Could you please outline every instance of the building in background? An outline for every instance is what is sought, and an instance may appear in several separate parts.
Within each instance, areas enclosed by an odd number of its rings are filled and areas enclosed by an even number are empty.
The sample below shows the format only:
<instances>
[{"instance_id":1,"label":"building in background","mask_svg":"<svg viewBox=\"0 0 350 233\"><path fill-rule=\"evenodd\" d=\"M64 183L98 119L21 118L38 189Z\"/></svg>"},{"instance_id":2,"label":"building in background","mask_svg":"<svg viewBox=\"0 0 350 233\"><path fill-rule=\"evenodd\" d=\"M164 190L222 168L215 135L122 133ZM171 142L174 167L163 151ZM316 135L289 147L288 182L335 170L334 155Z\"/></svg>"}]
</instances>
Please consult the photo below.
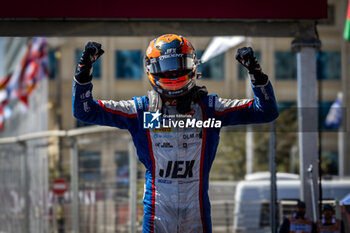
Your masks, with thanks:
<instances>
[{"instance_id":1,"label":"building in background","mask_svg":"<svg viewBox=\"0 0 350 233\"><path fill-rule=\"evenodd\" d=\"M94 97L100 99L129 99L134 96L144 95L151 88L143 69L143 58L145 49L152 37L73 37L49 38L50 75L48 85L48 102L49 116L47 129L72 129L87 125L78 121L72 116L71 101L71 93L72 79L78 59L87 41L97 41L102 44L106 52L94 65L93 79L94 89ZM327 128L323 123L329 108L343 87L346 80L347 51L343 49L346 42L342 38L345 15L344 2L337 0L330 0L328 10L328 19L320 21L317 27L323 45L317 56L317 64L319 91L319 105L321 110L322 146L323 157L328 161L330 173L335 176L338 172L338 138L332 129ZM251 45L255 50L264 72L268 74L275 87L275 92L281 111L290 106L296 106L297 92L297 83L296 54L291 51L291 43L294 38L246 38L248 39L237 47ZM231 98L246 98L246 73L235 60L236 47L202 65L199 69L204 77L198 81L198 85L206 85L210 93L217 93L220 97ZM86 157L96 161L93 165L95 174L85 174L81 177L94 177L99 180L103 171L103 164L111 164L112 160L117 160L118 154L128 150L126 146L119 147L112 142L107 147L105 143L100 144L98 148L87 148L82 154L82 159ZM5 70L9 70L20 52L21 44L25 44L26 38L7 39L7 49L9 55L5 64ZM202 55L212 38L208 37L188 37L196 49L199 57ZM62 153L64 160L68 161L68 151L62 151L57 140L56 146L51 146L50 151L57 155ZM7 129L12 129L20 120L9 122ZM11 136L14 132L5 129L2 136ZM345 159L344 167L348 167L349 159ZM345 172L350 175L350 170Z\"/></svg>"},{"instance_id":2,"label":"building in background","mask_svg":"<svg viewBox=\"0 0 350 233\"><path fill-rule=\"evenodd\" d=\"M71 105L72 95L72 82L77 62L87 41L96 41L102 44L105 53L94 65L93 81L95 98L121 100L146 94L151 88L143 69L143 56L149 42L158 35L138 37L49 37L50 76L47 82L45 98L40 98L40 92L32 96L39 102L24 116L17 110L12 118L6 122L0 137L12 136L35 131L60 129L64 130L81 129L87 125L73 118ZM79 141L84 142L79 147L78 164L81 220L79 226L87 231L89 225L93 229L99 226L111 226L111 231L118 225L127 222L128 202L130 179L129 137L127 130L116 130L101 133L79 136ZM203 77L197 84L207 86L210 93L215 93L224 98L247 98L246 71L235 61L234 56L238 47L247 46L253 47L265 73L269 75L272 82L281 112L280 121L297 102L297 75L296 54L291 51L291 44L294 38L276 38L252 37L247 39L236 47L214 58L199 67ZM348 58L350 53L350 46L342 38L345 18L345 1L329 0L328 19L319 21L317 26L322 46L317 55L317 64L319 92L319 105L321 110L322 148L323 167L328 175L338 175L340 170L338 166L339 152L337 131L324 125L324 120L331 105L336 98L338 93L344 91L349 82ZM29 177L34 177L30 190L48 190L49 181L59 176L63 176L70 180L71 168L70 151L73 144L68 138L51 137L44 143L39 143L35 150L29 151L31 158L24 155L16 159L29 158L29 165L33 172ZM244 176L244 164L232 156L232 152L240 154L243 161L245 157L245 151L236 148L244 143L244 130L229 129L222 133L217 158L212 169L211 180L233 180ZM292 136L277 134L277 146L288 152L277 156L279 171L296 173L298 160L297 125L296 113L292 111L294 121L289 129ZM0 72L8 72L20 57L21 49L27 43L27 38L1 38L0 49L5 50L6 60L2 62ZM266 157L256 157L254 171L267 170L267 141L269 136L268 129L253 134L261 141L257 142L255 153ZM200 58L213 37L191 37L184 35L191 41ZM345 175L350 175L350 147L347 145L344 163L340 164L345 171ZM24 164L16 162L10 177L8 170L3 170L10 179L17 176L17 169ZM38 105L45 110L45 120L41 121L36 117ZM227 192L225 210L230 213L227 203L233 203L233 193ZM66 195L66 219L70 219L70 197ZM43 198L37 195L32 209L37 210ZM212 211L220 214L216 215L218 222L222 220L223 210L216 207ZM239 175L231 173L222 166L232 166L232 170L243 171ZM239 135L243 140L234 143L230 141L232 135ZM282 171L279 163L286 159L290 165ZM221 201L225 198L214 193L210 198ZM37 173L39 165L49 173ZM48 210L45 216L51 216L51 205L44 209ZM142 190L141 185L138 189L139 200L141 200ZM10 149L4 158L13 157ZM138 178L143 179L142 169L139 170ZM349 105L350 99L345 99L345 109ZM349 121L350 114L346 114L345 122ZM227 214L228 223L233 219ZM39 122L43 129L35 127ZM142 221L142 210L138 221ZM55 202L48 198L47 203ZM39 149L44 156L39 156ZM221 194L222 187L217 192Z\"/></svg>"},{"instance_id":3,"label":"building in background","mask_svg":"<svg viewBox=\"0 0 350 233\"><path fill-rule=\"evenodd\" d=\"M151 87L143 69L143 56L149 42L153 37L73 37L68 38L50 38L51 49L49 54L51 63L51 72L49 82L49 102L50 110L49 129L70 129L85 126L85 124L76 120L72 115L71 102L71 92L72 80L78 59L87 41L97 41L103 45L105 53L94 65L93 79L94 89L94 97L100 99L129 99L134 96L145 95ZM321 20L317 26L322 45L321 49L317 55L317 66L319 90L319 104L321 112L322 144L322 153L329 166L329 174L338 175L338 137L334 130L326 127L324 121L329 108L337 96L337 93L342 91L342 86L346 79L344 68L348 64L346 51L342 50L344 42L342 37L345 13L343 3L336 0L331 0L329 4L327 20ZM291 106L296 106L297 96L297 82L296 54L291 51L291 43L294 38L249 38L238 47L247 46L248 42L255 50L263 68L264 72L268 74L275 87L275 93L281 110ZM198 84L207 86L210 93L217 93L220 97L231 98L246 98L246 75L234 58L237 47L227 52L214 58L200 67L203 77ZM88 150L82 156L92 157L97 161L94 165L97 173L103 172L103 164L110 164L112 156L116 160L117 153L127 151L127 147L119 147L112 142L108 147L102 143L99 148ZM200 58L212 38L208 37L188 37L196 49ZM57 121L57 117L60 113L61 120ZM102 174L94 174L97 179ZM68 154L63 158L68 159ZM82 177L90 177L88 174ZM350 174L348 170L346 174Z\"/></svg>"}]
</instances>

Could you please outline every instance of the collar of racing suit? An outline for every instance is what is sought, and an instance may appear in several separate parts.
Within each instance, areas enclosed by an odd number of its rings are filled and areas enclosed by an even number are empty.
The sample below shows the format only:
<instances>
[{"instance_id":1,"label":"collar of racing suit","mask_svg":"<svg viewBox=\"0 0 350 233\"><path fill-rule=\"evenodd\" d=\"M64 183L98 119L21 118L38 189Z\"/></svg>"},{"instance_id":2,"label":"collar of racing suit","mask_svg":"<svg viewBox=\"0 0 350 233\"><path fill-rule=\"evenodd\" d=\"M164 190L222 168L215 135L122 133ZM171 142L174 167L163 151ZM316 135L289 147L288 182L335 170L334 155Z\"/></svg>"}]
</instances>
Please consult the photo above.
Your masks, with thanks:
<instances>
[{"instance_id":1,"label":"collar of racing suit","mask_svg":"<svg viewBox=\"0 0 350 233\"><path fill-rule=\"evenodd\" d=\"M191 110L191 104L193 101L195 102L199 101L207 96L208 92L205 86L199 87L200 86L196 86L192 88L192 89L188 94L172 99L170 99L160 95L160 94L153 90L148 92L149 104L149 111L153 112L157 111L161 111L162 107L164 103L168 105L176 104L176 108L179 113L181 114L185 114L190 112Z\"/></svg>"}]
</instances>

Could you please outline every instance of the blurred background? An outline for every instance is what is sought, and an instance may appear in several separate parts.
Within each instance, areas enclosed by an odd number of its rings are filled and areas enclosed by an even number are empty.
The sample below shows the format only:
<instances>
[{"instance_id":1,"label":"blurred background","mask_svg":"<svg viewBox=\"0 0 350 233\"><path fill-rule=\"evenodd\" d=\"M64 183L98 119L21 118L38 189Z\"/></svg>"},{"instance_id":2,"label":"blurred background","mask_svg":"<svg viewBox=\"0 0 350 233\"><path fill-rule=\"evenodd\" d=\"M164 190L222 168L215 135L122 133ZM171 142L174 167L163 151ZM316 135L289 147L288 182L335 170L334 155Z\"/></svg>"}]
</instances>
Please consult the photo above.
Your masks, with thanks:
<instances>
[{"instance_id":1,"label":"blurred background","mask_svg":"<svg viewBox=\"0 0 350 233\"><path fill-rule=\"evenodd\" d=\"M155 36L61 37L36 38L30 37L0 37L0 145L0 232L77 232L141 232L143 210L142 201L145 169L137 159L128 131L85 124L73 118L71 105L72 95L71 87L76 65L87 41L96 41L102 44L105 53L93 66L94 98L120 100L145 95L151 87L143 70L143 57L149 43ZM276 123L276 151L278 222L282 221L282 217L292 212L300 193L297 99L297 54L291 50L292 37L240 37L241 41L199 66L202 77L197 83L206 86L210 94L216 94L224 98L249 98L250 94L246 71L233 59L238 47L252 46L264 72L268 75L274 87L280 113ZM269 211L270 192L269 179L269 151L270 127L266 126L230 127L222 130L221 139L210 177L211 183L209 191L212 205L213 232L270 232ZM344 0L328 0L328 19L318 20L317 29L322 46L316 55L319 149L320 169L323 181L323 199L336 207L336 216L341 217L340 201L350 192L350 149L346 135L350 115L342 113L343 118L333 124L327 124L326 119L333 103L341 101L341 96L349 82L349 44L343 37L346 14ZM200 59L214 38L183 35L192 42ZM348 109L350 99L345 99L343 109Z\"/></svg>"}]
</instances>

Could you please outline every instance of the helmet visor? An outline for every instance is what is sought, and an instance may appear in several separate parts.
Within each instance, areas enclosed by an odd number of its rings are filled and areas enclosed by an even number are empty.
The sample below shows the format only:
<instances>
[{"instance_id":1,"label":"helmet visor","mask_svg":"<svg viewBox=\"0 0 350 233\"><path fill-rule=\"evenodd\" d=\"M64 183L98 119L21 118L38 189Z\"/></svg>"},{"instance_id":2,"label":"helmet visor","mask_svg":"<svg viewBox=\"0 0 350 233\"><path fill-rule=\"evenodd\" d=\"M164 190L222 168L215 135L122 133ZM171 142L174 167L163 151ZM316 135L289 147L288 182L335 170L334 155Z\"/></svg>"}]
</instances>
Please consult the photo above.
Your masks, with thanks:
<instances>
[{"instance_id":1,"label":"helmet visor","mask_svg":"<svg viewBox=\"0 0 350 233\"><path fill-rule=\"evenodd\" d=\"M177 71L181 72L186 70L187 72L193 70L196 64L195 65L195 60L194 55L178 54L165 54L167 55L158 56L160 57L150 59L148 63L147 61L146 67L148 72L154 74L168 73L172 71Z\"/></svg>"},{"instance_id":2,"label":"helmet visor","mask_svg":"<svg viewBox=\"0 0 350 233\"><path fill-rule=\"evenodd\" d=\"M195 84L195 72L191 72L188 74L175 78L169 78L159 77L154 75L150 73L148 73L148 77L151 84L156 91L164 95L169 97L173 97L181 95L185 93L191 89Z\"/></svg>"}]
</instances>

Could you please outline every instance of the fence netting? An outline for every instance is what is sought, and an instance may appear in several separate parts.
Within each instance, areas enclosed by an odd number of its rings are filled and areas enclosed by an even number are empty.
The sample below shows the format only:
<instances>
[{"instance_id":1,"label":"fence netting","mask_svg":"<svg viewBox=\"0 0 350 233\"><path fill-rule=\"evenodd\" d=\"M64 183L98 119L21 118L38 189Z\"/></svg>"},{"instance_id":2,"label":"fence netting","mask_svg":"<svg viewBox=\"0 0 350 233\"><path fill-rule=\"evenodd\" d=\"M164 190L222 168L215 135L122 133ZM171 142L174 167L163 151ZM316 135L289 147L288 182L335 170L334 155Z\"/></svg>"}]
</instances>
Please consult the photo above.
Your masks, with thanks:
<instances>
[{"instance_id":1,"label":"fence netting","mask_svg":"<svg viewBox=\"0 0 350 233\"><path fill-rule=\"evenodd\" d=\"M75 232L94 233L107 233L142 232L143 205L142 204L145 170L142 164L137 160L130 136L125 133L110 130L105 132L91 133L80 133L73 136L56 137L52 136L38 139L28 139L6 144L0 142L0 233L50 233ZM213 232L232 232L233 225L234 193L235 185L228 185L214 182L210 189L213 228ZM57 178L62 178L68 181L69 189L64 195L56 195L51 191L52 181ZM74 187L73 176L78 177L77 190L78 204L74 202ZM72 164L72 158L75 154L77 158L77 166L75 170ZM75 205L78 210L78 216L74 216ZM135 163L136 169L131 168L131 163ZM135 206L131 206L133 197L135 201Z\"/></svg>"},{"instance_id":2,"label":"fence netting","mask_svg":"<svg viewBox=\"0 0 350 233\"><path fill-rule=\"evenodd\" d=\"M51 216L50 211L52 204L49 199L49 184L47 143L45 139L31 141L27 143L17 144L1 145L0 154L0 232L36 232L40 233L49 232L50 220Z\"/></svg>"}]
</instances>

